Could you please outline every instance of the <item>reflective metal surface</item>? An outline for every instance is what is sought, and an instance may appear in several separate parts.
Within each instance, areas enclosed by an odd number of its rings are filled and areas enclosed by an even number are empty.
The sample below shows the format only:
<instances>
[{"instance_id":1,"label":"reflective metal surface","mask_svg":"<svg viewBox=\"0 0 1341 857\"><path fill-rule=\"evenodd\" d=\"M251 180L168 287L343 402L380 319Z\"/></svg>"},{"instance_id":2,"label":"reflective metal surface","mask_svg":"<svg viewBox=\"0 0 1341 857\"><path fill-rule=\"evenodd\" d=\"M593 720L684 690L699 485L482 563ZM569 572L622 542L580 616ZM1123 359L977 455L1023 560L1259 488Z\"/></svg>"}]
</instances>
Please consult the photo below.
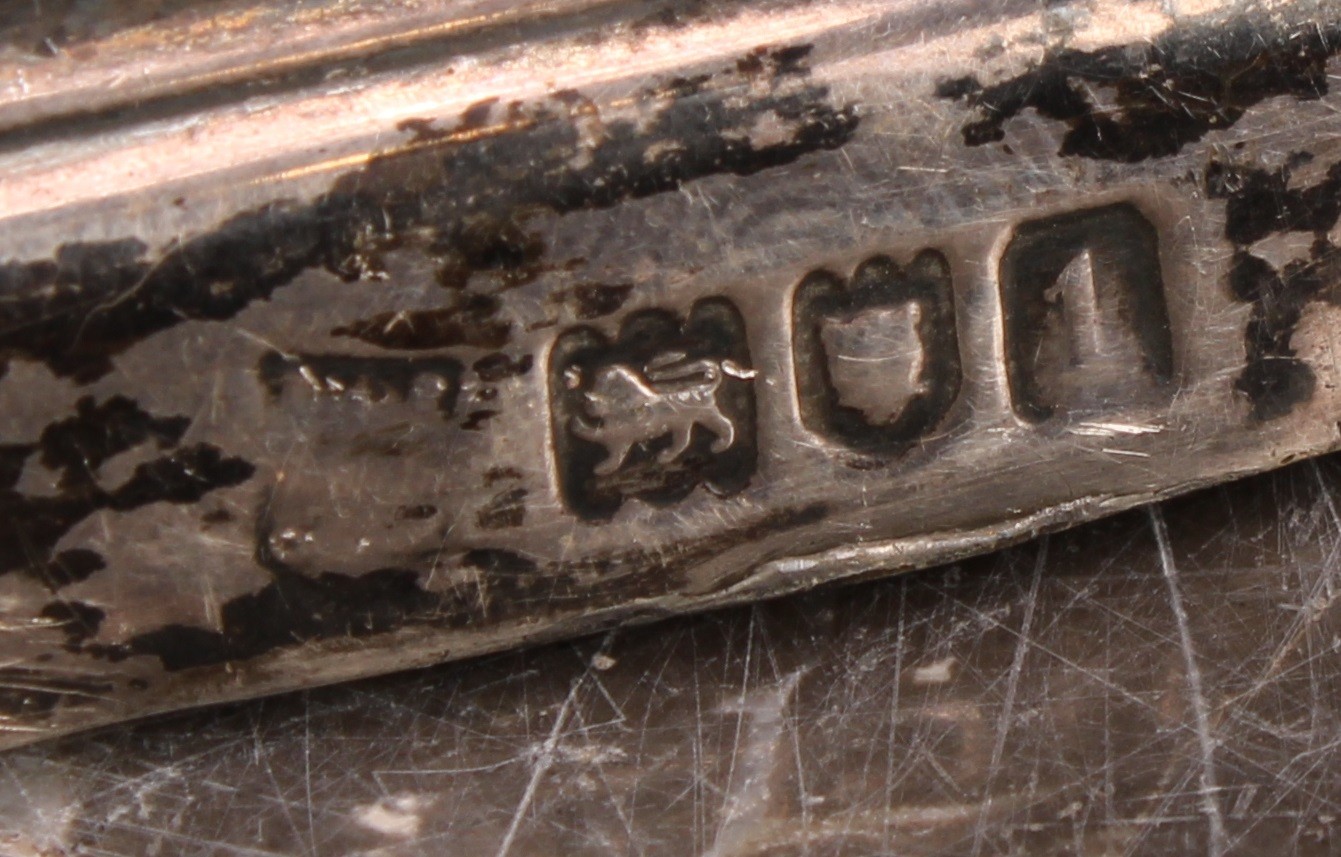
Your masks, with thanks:
<instances>
[{"instance_id":1,"label":"reflective metal surface","mask_svg":"<svg viewBox=\"0 0 1341 857\"><path fill-rule=\"evenodd\" d=\"M6 20L0 105L0 745L8 746L137 716L403 669L954 560L1337 448L1341 377L1334 355L1341 201L1341 121L1335 108L1341 12L1334 2L1085 4L876 2L632 3L317 3L297 13L239 0L212 7L131 4L102 21L75 8Z\"/></svg>"},{"instance_id":2,"label":"reflective metal surface","mask_svg":"<svg viewBox=\"0 0 1341 857\"><path fill-rule=\"evenodd\" d=\"M0 754L0 855L387 855L1335 854L1341 816L1338 592L1341 462L1322 458L1145 508L1131 506L1336 446L1335 296L1341 173L1335 103L1341 12L1335 3L534 2L329 0L293 9L252 0L0 3L0 744L18 743L151 712L318 684L944 560L956 564L381 678L111 727ZM1037 532L1124 509L1114 516L1041 538Z\"/></svg>"},{"instance_id":3,"label":"reflective metal surface","mask_svg":"<svg viewBox=\"0 0 1341 857\"><path fill-rule=\"evenodd\" d=\"M1341 800L1341 651L1338 647L1341 462L1329 458L1133 512L979 559L884 581L832 589L555 646L122 727L0 755L0 852L19 855L585 855L1168 854L1323 855L1336 853Z\"/></svg>"}]
</instances>

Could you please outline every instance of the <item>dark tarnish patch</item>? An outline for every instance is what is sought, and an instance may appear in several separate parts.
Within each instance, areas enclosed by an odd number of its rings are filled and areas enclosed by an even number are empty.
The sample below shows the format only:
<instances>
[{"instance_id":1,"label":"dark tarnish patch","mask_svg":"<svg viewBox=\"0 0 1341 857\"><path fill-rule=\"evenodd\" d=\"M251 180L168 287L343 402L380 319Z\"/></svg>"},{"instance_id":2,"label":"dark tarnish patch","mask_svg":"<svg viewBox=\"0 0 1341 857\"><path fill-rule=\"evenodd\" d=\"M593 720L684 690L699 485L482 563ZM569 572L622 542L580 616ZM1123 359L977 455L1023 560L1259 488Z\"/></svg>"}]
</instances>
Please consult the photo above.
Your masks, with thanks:
<instances>
[{"instance_id":1,"label":"dark tarnish patch","mask_svg":"<svg viewBox=\"0 0 1341 857\"><path fill-rule=\"evenodd\" d=\"M651 28L682 28L698 23L727 20L736 12L737 2L720 2L720 0L663 0L659 2L642 4L654 8L632 22L631 27L635 32ZM783 5L774 1L773 6Z\"/></svg>"},{"instance_id":2,"label":"dark tarnish patch","mask_svg":"<svg viewBox=\"0 0 1341 857\"><path fill-rule=\"evenodd\" d=\"M58 601L47 605L40 611L39 616L56 624L67 639L67 649L76 650L89 639L97 635L102 622L106 617L105 611L82 602Z\"/></svg>"},{"instance_id":3,"label":"dark tarnish patch","mask_svg":"<svg viewBox=\"0 0 1341 857\"><path fill-rule=\"evenodd\" d=\"M467 551L463 560L464 564L496 576L535 574L539 569L538 563L534 560L510 550L493 548L481 548Z\"/></svg>"},{"instance_id":4,"label":"dark tarnish patch","mask_svg":"<svg viewBox=\"0 0 1341 857\"><path fill-rule=\"evenodd\" d=\"M83 397L76 404L76 415L49 425L45 428L39 441L42 464L49 469L62 471L60 482L62 488L77 487L94 481L96 472L106 460L149 440L153 441L159 449L169 449L179 442L190 422L186 417L155 418L126 397L117 395L98 405L92 397Z\"/></svg>"},{"instance_id":5,"label":"dark tarnish patch","mask_svg":"<svg viewBox=\"0 0 1341 857\"><path fill-rule=\"evenodd\" d=\"M8 358L20 354L44 361L58 374L89 381L110 371L109 355L125 348L141 331L170 326L170 313L135 296L134 289L148 273L147 246L135 239L91 244L74 243L61 246L53 259L23 263L8 261L0 265L0 292L10 297L0 310L0 378L7 369ZM108 302L123 294L128 298L114 306ZM128 322L134 325L118 329L117 322Z\"/></svg>"},{"instance_id":6,"label":"dark tarnish patch","mask_svg":"<svg viewBox=\"0 0 1341 857\"><path fill-rule=\"evenodd\" d=\"M642 116L602 123L599 143L584 149L581 127L592 119L588 102L556 99L543 106L481 105L466 112L457 128L437 133L426 120L415 125L421 140L401 151L387 151L310 203L279 202L235 216L210 232L154 253L137 239L64 245L52 259L0 262L0 293L15 297L0 304L0 374L14 357L42 361L58 374L84 383L109 373L114 356L143 340L187 320L223 321L315 268L349 281L386 276L380 256L399 247L419 246L438 261L444 283L461 289L478 273L488 274L500 289L533 276L542 244L523 227L530 217L612 207L624 201L678 189L684 183L717 174L747 175L793 162L805 155L845 145L859 126L855 108L831 105L827 88L805 83L804 46L770 52L761 71L750 77L732 68L686 93L674 87L644 92ZM391 316L345 325L345 334L391 348L422 348L471 343L468 323L455 303L436 315L420 315L417 325L397 325ZM792 129L788 139L755 146L747 132L766 116ZM742 90L760 85L758 74L770 75L767 92L742 99ZM503 332L487 325L486 347L500 348ZM491 120L501 134L480 129Z\"/></svg>"},{"instance_id":7,"label":"dark tarnish patch","mask_svg":"<svg viewBox=\"0 0 1341 857\"><path fill-rule=\"evenodd\" d=\"M45 571L41 573L41 579L53 590L87 579L97 572L106 568L106 563L103 557L94 551L86 549L73 549L59 552L46 566Z\"/></svg>"},{"instance_id":8,"label":"dark tarnish patch","mask_svg":"<svg viewBox=\"0 0 1341 857\"><path fill-rule=\"evenodd\" d=\"M633 22L632 27L635 31L652 27L681 27L708 16L715 6L707 0L671 0L661 4L656 10Z\"/></svg>"},{"instance_id":9,"label":"dark tarnish patch","mask_svg":"<svg viewBox=\"0 0 1341 857\"><path fill-rule=\"evenodd\" d=\"M63 1L55 3L6 3L0 27L0 45L9 44L40 57L51 57L68 51L82 58L89 55L80 50L84 43L111 37L122 30L154 24L184 10L198 11L199 7L193 0L126 0L104 5L91 5Z\"/></svg>"},{"instance_id":10,"label":"dark tarnish patch","mask_svg":"<svg viewBox=\"0 0 1341 857\"><path fill-rule=\"evenodd\" d=\"M489 420L498 415L499 411L492 409L478 409L468 413L466 420L461 423L461 429L469 431L479 431L483 429Z\"/></svg>"},{"instance_id":11,"label":"dark tarnish patch","mask_svg":"<svg viewBox=\"0 0 1341 857\"><path fill-rule=\"evenodd\" d=\"M207 234L168 249L157 263L146 257L147 247L137 240L64 245L52 260L0 263L0 293L16 296L0 309L0 373L16 355L44 362L57 374L85 383L111 372L111 358L145 338L187 320L226 320L291 281L324 252L320 224L308 207L279 203L235 217Z\"/></svg>"},{"instance_id":12,"label":"dark tarnish patch","mask_svg":"<svg viewBox=\"0 0 1341 857\"><path fill-rule=\"evenodd\" d=\"M497 493L477 514L477 522L480 529L495 530L521 526L524 522L526 509L525 501L529 492L524 488L516 488Z\"/></svg>"},{"instance_id":13,"label":"dark tarnish patch","mask_svg":"<svg viewBox=\"0 0 1341 857\"><path fill-rule=\"evenodd\" d=\"M510 340L511 324L493 318L501 307L497 298L489 295L469 295L460 306L429 310L389 312L331 330L332 335L355 338L383 348L406 350L436 349L457 346L468 346L478 348L500 348Z\"/></svg>"},{"instance_id":14,"label":"dark tarnish patch","mask_svg":"<svg viewBox=\"0 0 1341 857\"><path fill-rule=\"evenodd\" d=\"M1290 188L1292 170L1312 159L1309 155L1295 155L1276 171L1213 162L1204 175L1209 196L1227 201L1225 236L1235 247L1230 266L1229 284L1235 298L1252 304L1252 312L1244 335L1248 362L1235 387L1251 400L1255 419L1268 421L1285 415L1312 396L1317 381L1313 370L1298 357L1290 342L1308 304L1317 301L1341 304L1341 250L1329 236L1341 216L1341 164L1333 164L1322 181L1309 187ZM1292 260L1279 269L1250 250L1253 244L1271 235L1288 232L1313 233L1308 257Z\"/></svg>"},{"instance_id":15,"label":"dark tarnish patch","mask_svg":"<svg viewBox=\"0 0 1341 857\"><path fill-rule=\"evenodd\" d=\"M137 654L158 657L165 670L172 671L246 660L274 650L323 639L360 638L418 623L453 628L561 613L575 606L595 610L617 605L633 597L651 597L676 589L683 571L725 550L763 538L769 534L815 523L828 513L823 505L774 512L752 526L653 552L640 549L575 562L544 564L511 550L485 547L468 550L458 559L461 565L479 572L483 580L467 592L435 593L423 589L414 570L382 569L356 577L326 573L311 578L290 569L267 552L268 534L262 527L258 537L258 562L270 571L275 580L258 592L231 599L220 611L222 630L173 624L134 637L124 643L84 645L80 652L117 661Z\"/></svg>"},{"instance_id":16,"label":"dark tarnish patch","mask_svg":"<svg viewBox=\"0 0 1341 857\"><path fill-rule=\"evenodd\" d=\"M939 97L963 101L982 117L961 129L966 145L975 146L1003 140L1005 122L1030 107L1043 117L1067 124L1059 154L1125 162L1170 156L1214 130L1223 130L1235 124L1250 108L1267 99L1282 96L1316 100L1328 92L1326 63L1341 47L1341 25L1313 23L1289 26L1258 17L1237 16L1229 23L1180 28L1152 42L1111 47L1091 52L1064 50L1049 55L1036 69L1004 82L985 87L973 77L942 81L936 91ZM1096 104L1090 93L1102 89L1108 103Z\"/></svg>"},{"instance_id":17,"label":"dark tarnish patch","mask_svg":"<svg viewBox=\"0 0 1341 857\"><path fill-rule=\"evenodd\" d=\"M272 521L263 512L256 521L256 562L273 576L273 582L258 591L237 597L224 604L220 612L220 630L176 624L167 625L134 637L125 643L86 645L81 652L116 661L135 655L156 655L165 669L171 671L252 658L277 648L299 645L310 640L344 637L356 638L392 630L416 618L427 617L444 608L444 599L421 588L416 571L394 568L380 569L357 576L328 573L310 577L298 572L279 559L271 549ZM269 507L268 497L262 508Z\"/></svg>"},{"instance_id":18,"label":"dark tarnish patch","mask_svg":"<svg viewBox=\"0 0 1341 857\"><path fill-rule=\"evenodd\" d=\"M502 481L509 480L519 480L523 478L522 472L514 467L506 467L494 466L487 470L484 477L484 483L485 487L491 487Z\"/></svg>"},{"instance_id":19,"label":"dark tarnish patch","mask_svg":"<svg viewBox=\"0 0 1341 857\"><path fill-rule=\"evenodd\" d=\"M438 511L436 506L429 504L417 504L413 505L403 505L396 508L394 516L396 520L405 521L418 521L427 520L437 515Z\"/></svg>"},{"instance_id":20,"label":"dark tarnish patch","mask_svg":"<svg viewBox=\"0 0 1341 857\"><path fill-rule=\"evenodd\" d=\"M106 655L115 660L131 655L153 655L159 657L165 670L171 671L252 658L277 648L298 645L314 639L358 638L399 628L412 618L428 616L440 606L441 598L420 588L416 572L399 569L384 569L353 577L331 573L312 578L288 574L255 593L234 598L221 609L222 631L173 624L138 636L124 646L89 648L92 653Z\"/></svg>"},{"instance_id":21,"label":"dark tarnish patch","mask_svg":"<svg viewBox=\"0 0 1341 857\"><path fill-rule=\"evenodd\" d=\"M48 425L36 444L0 446L0 575L21 570L53 589L86 578L102 567L102 559L91 551L74 550L51 556L56 543L74 526L98 510L128 511L158 502L193 503L214 489L241 484L253 475L254 467L241 459L225 457L218 448L206 443L177 447L190 421L180 417L154 417L119 395L99 404L89 397L79 400L76 416ZM170 454L139 464L123 484L109 490L100 484L97 470L108 460L150 441ZM18 480L33 455L47 468L59 473L57 494L30 496L18 491Z\"/></svg>"},{"instance_id":22,"label":"dark tarnish patch","mask_svg":"<svg viewBox=\"0 0 1341 857\"><path fill-rule=\"evenodd\" d=\"M580 320L592 320L612 314L620 309L627 300L633 289L633 283L607 284L585 283L553 292L550 296L550 301L568 309L574 318Z\"/></svg>"},{"instance_id":23,"label":"dark tarnish patch","mask_svg":"<svg viewBox=\"0 0 1341 857\"><path fill-rule=\"evenodd\" d=\"M532 355L524 355L515 360L504 353L496 353L481 358L474 363L472 367L481 380L487 383L496 383L511 378L519 377L527 374L533 368L534 360Z\"/></svg>"},{"instance_id":24,"label":"dark tarnish patch","mask_svg":"<svg viewBox=\"0 0 1341 857\"><path fill-rule=\"evenodd\" d=\"M807 71L805 63L813 49L813 45L797 45L770 51L760 48L755 49L754 55L763 59L763 71L769 75L804 75Z\"/></svg>"}]
</instances>

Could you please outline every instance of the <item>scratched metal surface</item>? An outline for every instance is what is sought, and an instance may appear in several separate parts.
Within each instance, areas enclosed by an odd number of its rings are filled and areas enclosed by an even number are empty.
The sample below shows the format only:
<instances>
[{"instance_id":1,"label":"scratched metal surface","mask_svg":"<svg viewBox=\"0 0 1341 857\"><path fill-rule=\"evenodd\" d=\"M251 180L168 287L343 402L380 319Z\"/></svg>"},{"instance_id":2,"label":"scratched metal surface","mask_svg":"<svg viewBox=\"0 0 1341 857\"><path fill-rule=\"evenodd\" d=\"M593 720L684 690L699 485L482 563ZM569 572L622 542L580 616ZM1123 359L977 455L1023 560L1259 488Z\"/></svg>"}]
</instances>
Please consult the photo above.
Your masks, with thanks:
<instances>
[{"instance_id":1,"label":"scratched metal surface","mask_svg":"<svg viewBox=\"0 0 1341 857\"><path fill-rule=\"evenodd\" d=\"M0 855L872 854L1333 853L1338 794L1334 565L1341 538L1341 461L1325 460L1125 515L960 565L420 672L120 727L0 755ZM783 246L795 256L784 285L823 264L848 272L872 251L914 251L970 215L994 226L951 241L962 266L1026 216L1119 224L1138 203L1166 242L1171 287L1196 323L1186 323L1206 399L1179 388L1185 434L1147 440L1164 458L1140 471L1127 459L1019 471L1021 493L1052 479L1071 497L1084 479L1143 503L1173 477L1176 489L1335 446L1334 292L1341 179L1333 81L1340 66L1334 4L1254 4L1269 50L1184 51L1234 3L1153 4L964 3L963 9L1015 17L1013 53L991 32L973 44L1002 63L1000 86L940 76L964 46L952 38L920 53L912 32L958 34L961 22L932 5L836 3L795 20L782 2L769 34L774 82L758 81L757 29L725 26L697 60L717 78L665 80L686 62L663 45L657 74L629 79L613 53L599 95L608 106L703 105L755 85L816 99L821 116L861 115L861 136L798 143L767 122L750 124L750 144L788 164L687 167L633 218L585 213L586 264L642 271L596 223L674 224L658 244L687 260L696 240L755 213L733 199L778 199L769 229L752 222L720 266L773 274ZM399 4L349 1L340 31L265 26L267 5L247 0L202 4L266 37L237 43L237 29L187 29L204 62L182 79L169 62L128 88L105 86L159 14L191 17L191 3L128 3L89 55L87 32L40 27L40 14L0 20L0 123L28 129L6 137L8 199L65 242L74 197L95 208L117 187L160 239L222 219L249 198L175 209L165 172L213 169L209 192L234 189L218 159L246 123L310 122L308 86L286 59L306 45L333 105L324 116L349 151L372 160L391 200L403 190L377 135L406 137L406 156L450 145L433 136L449 127L470 144L480 115L464 108L484 76L445 90L446 67L417 80L433 111L399 99L421 54L399 54L350 102L339 74L388 48L468 46L487 57L526 37L507 22L454 42L451 27L397 30ZM126 653L83 638L87 619L112 606L140 624L212 611L219 595L174 592L166 582L207 580L222 552L183 548L182 532L218 548L217 523L233 523L244 573L256 538L250 515L210 507L189 528L164 506L109 543L184 561L125 600L136 562L49 602L48 591L84 581L7 580L44 620L32 663ZM196 97L218 85L231 94L202 126L144 138L143 173L53 159L72 105L136 106L128 123L153 127L161 100ZM324 659L305 649L253 686L237 652L222 651L215 676L235 696L440 658L440 647L339 631ZM107 408L176 443L184 415L211 411L194 382L161 416L113 402L142 378L228 353L229 331L215 327L122 359L118 340L103 342L122 372L95 389ZM1056 40L1089 52L1050 70L1087 93L1116 68L1131 79L1163 81L1182 99L1157 105L1092 102L1065 123L1025 95L1047 80L1028 63ZM291 321L371 290L313 270L305 283L253 308L280 333L311 336ZM10 401L30 406L39 387L56 401L52 416L7 409L29 441L75 406L75 385L25 365ZM406 292L376 292L394 308L436 295L424 258L398 258ZM595 15L565 19L564 38L627 4L576 0L515 6ZM346 459L297 486L323 501L363 479ZM501 2L425 2L414 7L430 18L451 6L465 23L505 11ZM19 669L6 686L20 715L52 690ZM292 633L257 611L265 645L289 645L325 607L317 599ZM241 197L302 173L300 152L269 165ZM816 234L801 205L845 213L842 240ZM1296 347L1321 379L1309 403L1291 383ZM266 446L271 436L223 422L205 437ZM520 293L533 311L571 271L565 267ZM349 561L351 528L330 526L327 561ZM257 167L275 140L260 132L232 166ZM317 562L311 578L286 574L280 601L332 574ZM82 223L93 237L124 222L112 205ZM1229 414L1243 446L1203 443ZM208 702L212 686L185 682L173 705ZM500 294L534 272L484 270ZM1277 275L1284 304L1263 283L1234 281L1233 271ZM960 515L984 511L941 490L929 493ZM242 379L275 364L235 351ZM382 105L382 124L371 128L348 104ZM378 280L356 252L341 275ZM582 106L542 92L568 109L576 131L587 127ZM127 677L127 715L139 711L138 676ZM637 300L651 307L664 294L642 283ZM864 54L874 36L892 36L884 54ZM536 595L527 609L559 607L563 599ZM9 231L16 249L46 233ZM800 480L775 485L773 496L791 498ZM1011 499L994 481L978 499ZM911 157L909 170L893 169L892 150ZM262 70L278 89L250 89ZM243 577L236 604L255 604ZM1296 151L1304 127L1317 146ZM868 477L905 495L908 484Z\"/></svg>"},{"instance_id":2,"label":"scratched metal surface","mask_svg":"<svg viewBox=\"0 0 1341 857\"><path fill-rule=\"evenodd\" d=\"M1341 459L1307 463L1106 520L994 555L883 582L837 588L571 643L113 729L0 755L0 852L13 855L469 855L1230 854L1335 854L1341 813L1341 620L1337 556L1341 546Z\"/></svg>"},{"instance_id":3,"label":"scratched metal surface","mask_svg":"<svg viewBox=\"0 0 1341 857\"><path fill-rule=\"evenodd\" d=\"M364 30L297 29L325 41L302 73L265 39L238 56L186 50L192 61L218 60L232 84L185 76L171 91L113 88L129 107L36 121L13 90L0 96L0 118L24 127L0 140L0 747L144 715L372 675L807 589L826 581L923 568L1338 447L1341 371L1335 358L1341 296L1341 5L1323 0L1050 6L1007 0L945 6L928 0L611 4L618 26L595 28L580 1L536 4L557 16L528 33L488 15L399 52ZM8 55L37 69L65 58Z\"/></svg>"}]
</instances>

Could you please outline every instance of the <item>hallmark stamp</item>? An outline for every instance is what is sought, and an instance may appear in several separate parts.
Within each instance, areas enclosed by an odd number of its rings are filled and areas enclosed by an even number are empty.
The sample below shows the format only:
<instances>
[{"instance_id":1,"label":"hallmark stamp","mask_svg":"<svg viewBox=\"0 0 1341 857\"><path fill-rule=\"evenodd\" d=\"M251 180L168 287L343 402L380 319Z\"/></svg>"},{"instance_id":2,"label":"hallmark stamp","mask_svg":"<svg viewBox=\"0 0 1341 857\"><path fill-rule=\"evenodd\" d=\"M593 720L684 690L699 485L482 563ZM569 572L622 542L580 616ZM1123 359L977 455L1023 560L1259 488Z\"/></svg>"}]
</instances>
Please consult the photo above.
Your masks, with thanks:
<instances>
[{"instance_id":1,"label":"hallmark stamp","mask_svg":"<svg viewBox=\"0 0 1341 857\"><path fill-rule=\"evenodd\" d=\"M440 467L462 442L455 415L461 403L465 364L446 355L376 356L341 353L284 353L270 350L256 364L256 376L269 402L260 436L284 439L285 447L258 515L258 545L267 560L303 574L353 574L370 562L390 567L435 538L455 519L456 509L449 505L458 490L455 471Z\"/></svg>"},{"instance_id":2,"label":"hallmark stamp","mask_svg":"<svg viewBox=\"0 0 1341 857\"><path fill-rule=\"evenodd\" d=\"M793 304L793 350L800 414L806 428L854 449L873 452L895 452L921 438L942 421L959 392L961 371L950 270L942 254L924 249L905 269L886 256L876 256L861 264L848 280L825 270L810 273L797 288Z\"/></svg>"},{"instance_id":3,"label":"hallmark stamp","mask_svg":"<svg viewBox=\"0 0 1341 857\"><path fill-rule=\"evenodd\" d=\"M463 366L459 361L446 357L372 357L338 354L285 355L273 350L263 355L257 367L258 379L273 400L281 398L287 387L293 387L318 400L358 403L369 406L385 402L409 403L420 399L432 401L445 417L454 413L460 391Z\"/></svg>"},{"instance_id":4,"label":"hallmark stamp","mask_svg":"<svg viewBox=\"0 0 1341 857\"><path fill-rule=\"evenodd\" d=\"M1173 374L1173 346L1161 272L1156 229L1133 205L1123 203L1026 222L1017 229L1000 261L1000 284L1008 375L1014 410L1025 419L1038 422L1061 410L1076 412L1103 411L1116 402L1127 405L1162 395Z\"/></svg>"},{"instance_id":5,"label":"hallmark stamp","mask_svg":"<svg viewBox=\"0 0 1341 857\"><path fill-rule=\"evenodd\" d=\"M749 381L755 374L728 358L720 360L708 358L689 360L683 351L673 351L656 356L640 370L625 364L606 365L597 370L589 388L584 388L580 369L570 367L564 383L582 391L582 406L571 420L571 430L580 438L603 446L608 456L593 469L598 476L614 473L624 464L634 446L669 434L672 443L657 453L657 461L668 465L685 453L692 444L694 427L702 427L715 436L708 449L715 454L727 451L736 443L736 425L724 412L718 396L723 380L729 376Z\"/></svg>"},{"instance_id":6,"label":"hallmark stamp","mask_svg":"<svg viewBox=\"0 0 1341 857\"><path fill-rule=\"evenodd\" d=\"M562 493L567 504L584 518L611 516L628 496L659 504L680 501L700 484L720 495L735 493L746 485L756 466L754 380L742 317L733 304L721 297L697 301L683 321L673 313L659 310L640 311L626 318L613 341L590 326L573 329L558 337L549 361L553 435Z\"/></svg>"}]
</instances>

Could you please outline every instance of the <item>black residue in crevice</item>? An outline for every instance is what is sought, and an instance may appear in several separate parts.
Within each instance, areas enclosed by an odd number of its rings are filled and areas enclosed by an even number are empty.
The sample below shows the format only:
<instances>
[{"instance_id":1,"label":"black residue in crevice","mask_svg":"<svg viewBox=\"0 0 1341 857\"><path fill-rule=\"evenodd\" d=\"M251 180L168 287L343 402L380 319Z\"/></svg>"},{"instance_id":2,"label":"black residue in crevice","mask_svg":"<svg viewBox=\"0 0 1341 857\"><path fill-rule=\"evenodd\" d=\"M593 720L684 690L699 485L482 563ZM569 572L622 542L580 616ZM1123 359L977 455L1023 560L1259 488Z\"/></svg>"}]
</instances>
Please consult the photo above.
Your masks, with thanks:
<instances>
[{"instance_id":1,"label":"black residue in crevice","mask_svg":"<svg viewBox=\"0 0 1341 857\"><path fill-rule=\"evenodd\" d=\"M505 466L492 466L485 472L483 483L485 487L492 487L500 482L514 480L519 480L523 478L522 472L515 467Z\"/></svg>"},{"instance_id":2,"label":"black residue in crevice","mask_svg":"<svg viewBox=\"0 0 1341 857\"><path fill-rule=\"evenodd\" d=\"M465 289L477 273L493 274L503 290L531 282L548 269L542 260L546 245L539 236L526 231L524 219L537 212L522 209L505 218L490 214L481 214L467 218L446 242L437 243L432 249L438 263L436 278L439 285L451 290Z\"/></svg>"},{"instance_id":3,"label":"black residue in crevice","mask_svg":"<svg viewBox=\"0 0 1341 857\"><path fill-rule=\"evenodd\" d=\"M540 566L535 560L510 550L494 548L480 548L467 551L463 559L464 565L495 575L505 576L536 573Z\"/></svg>"},{"instance_id":4,"label":"black residue in crevice","mask_svg":"<svg viewBox=\"0 0 1341 857\"><path fill-rule=\"evenodd\" d=\"M1179 28L1151 41L1087 51L1068 49L1052 52L1032 70L1000 83L984 85L973 76L941 81L935 91L939 97L962 101L981 117L961 129L966 145L975 146L1003 140L1006 122L1028 108L1067 126L1059 154L1131 163L1171 155L1215 130L1224 130L1239 121L1249 109L1267 99L1283 96L1314 100L1328 93L1327 62L1341 47L1341 24L1315 22L1293 23L1238 13L1227 22Z\"/></svg>"},{"instance_id":5,"label":"black residue in crevice","mask_svg":"<svg viewBox=\"0 0 1341 857\"><path fill-rule=\"evenodd\" d=\"M472 411L467 414L467 418L461 423L461 429L469 431L481 431L491 419L499 414L499 411L492 409L478 409Z\"/></svg>"},{"instance_id":6,"label":"black residue in crevice","mask_svg":"<svg viewBox=\"0 0 1341 857\"><path fill-rule=\"evenodd\" d=\"M1297 356L1292 340L1307 305L1315 301L1341 304L1341 249L1332 240L1331 233L1341 216L1341 163L1332 165L1316 184L1293 188L1292 173L1312 160L1308 154L1295 154L1276 171L1215 161L1204 174L1208 196L1225 200L1225 236L1235 247L1230 264L1229 286L1234 297L1253 306L1244 336L1248 362L1234 386L1250 400L1256 420L1280 418L1313 396L1317 380L1312 368ZM1272 235L1293 232L1313 235L1306 257L1294 259L1280 267L1254 253L1251 245Z\"/></svg>"},{"instance_id":7,"label":"black residue in crevice","mask_svg":"<svg viewBox=\"0 0 1341 857\"><path fill-rule=\"evenodd\" d=\"M93 704L112 694L116 687L110 682L92 680L76 675L68 676L54 670L16 666L0 667L0 717L13 721L37 722L49 718L59 707L76 707Z\"/></svg>"},{"instance_id":8,"label":"black residue in crevice","mask_svg":"<svg viewBox=\"0 0 1341 857\"><path fill-rule=\"evenodd\" d=\"M55 589L82 580L103 567L103 559L92 551L77 549L51 555L58 541L81 521L99 510L128 511L159 502L192 503L214 489L240 484L251 477L255 467L241 459L226 456L216 447L206 443L178 446L189 423L184 417L155 417L124 397L116 396L100 403L88 396L77 402L75 416L50 424L34 444L0 446L0 575L19 570ZM108 489L100 483L99 468L110 459L149 442L166 454L138 464L120 485ZM19 477L34 458L57 476L55 494L27 494L20 490Z\"/></svg>"},{"instance_id":9,"label":"black residue in crevice","mask_svg":"<svg viewBox=\"0 0 1341 857\"><path fill-rule=\"evenodd\" d=\"M467 346L478 348L500 348L510 340L511 325L495 318L501 306L497 296L471 293L454 305L430 310L406 310L383 313L331 330L333 336L354 338L383 348L401 350L420 350Z\"/></svg>"},{"instance_id":10,"label":"black residue in crevice","mask_svg":"<svg viewBox=\"0 0 1341 857\"><path fill-rule=\"evenodd\" d=\"M598 283L582 283L550 293L549 300L568 309L577 320L592 320L612 314L622 307L632 292L633 283L604 284Z\"/></svg>"},{"instance_id":11,"label":"black residue in crevice","mask_svg":"<svg viewBox=\"0 0 1341 857\"><path fill-rule=\"evenodd\" d=\"M515 359L503 353L494 353L481 358L474 363L472 367L481 380L487 383L497 383L507 379L523 376L529 373L534 364L534 356L527 354Z\"/></svg>"},{"instance_id":12,"label":"black residue in crevice","mask_svg":"<svg viewBox=\"0 0 1341 857\"><path fill-rule=\"evenodd\" d=\"M506 529L523 525L525 520L527 489L518 487L499 492L477 512L477 523L480 529L489 530Z\"/></svg>"},{"instance_id":13,"label":"black residue in crevice","mask_svg":"<svg viewBox=\"0 0 1341 857\"><path fill-rule=\"evenodd\" d=\"M436 506L429 504L414 504L412 505L404 505L397 507L394 516L397 521L417 521L428 520L437 515L438 511Z\"/></svg>"},{"instance_id":14,"label":"black residue in crevice","mask_svg":"<svg viewBox=\"0 0 1341 857\"><path fill-rule=\"evenodd\" d=\"M686 182L717 174L749 175L846 144L860 122L854 107L832 105L827 88L806 82L803 46L771 52L767 88L733 68L685 95L673 87L644 92L639 116L603 122L597 143L582 134L591 106L554 99L540 106L483 105L468 110L454 130L470 130L458 141L449 135L434 140L431 122L419 123L418 132L431 138L375 157L366 167L343 177L313 202L281 201L234 216L211 231L154 252L138 239L64 245L49 259L0 262L0 293L13 297L0 305L0 374L14 357L41 361L58 374L84 383L109 373L115 356L137 343L187 320L226 321L256 301L266 300L306 270L323 269L347 281L385 276L382 254L413 243L438 259L445 281L460 289L477 273L489 274L499 289L531 276L542 246L524 226L534 216L612 207L624 201L676 190ZM483 334L470 332L476 319L455 316L466 303L447 306L442 317L419 317L417 328L398 326L390 316L346 323L342 333L389 348L441 347L456 344L500 348L507 334L487 319L481 321ZM791 130L787 138L756 145L748 134L765 117ZM477 130L486 123L498 124L499 134Z\"/></svg>"}]
</instances>

